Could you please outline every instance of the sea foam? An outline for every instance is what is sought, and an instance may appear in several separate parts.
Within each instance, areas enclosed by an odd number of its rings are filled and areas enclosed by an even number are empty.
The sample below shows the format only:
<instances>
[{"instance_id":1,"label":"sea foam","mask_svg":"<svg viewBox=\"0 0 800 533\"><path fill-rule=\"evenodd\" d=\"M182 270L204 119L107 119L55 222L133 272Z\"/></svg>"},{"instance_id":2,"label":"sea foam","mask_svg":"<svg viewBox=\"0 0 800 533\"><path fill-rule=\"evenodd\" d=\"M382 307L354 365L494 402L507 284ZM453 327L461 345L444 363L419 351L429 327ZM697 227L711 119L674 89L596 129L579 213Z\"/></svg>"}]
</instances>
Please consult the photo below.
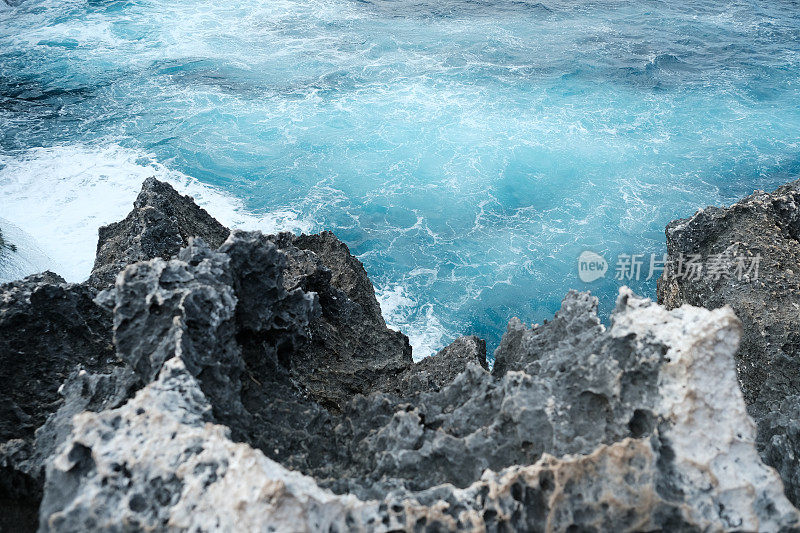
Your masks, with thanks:
<instances>
[{"instance_id":1,"label":"sea foam","mask_svg":"<svg viewBox=\"0 0 800 533\"><path fill-rule=\"evenodd\" d=\"M94 262L99 227L123 219L130 211L144 179L153 176L172 185L180 192L191 196L213 216L228 227L273 233L286 231L307 233L320 230L312 219L288 207L264 213L253 212L240 200L156 161L154 156L143 151L109 144L100 146L73 145L31 149L16 157L0 156L0 203L3 207L0 228L9 242L17 246L18 252L6 252L0 259L0 283L45 270L52 270L71 282L82 282L89 276ZM406 295L402 286L394 286L390 289L377 290L386 324L409 335L416 360L434 353L443 345L447 333L433 313L432 306L420 306Z\"/></svg>"},{"instance_id":2,"label":"sea foam","mask_svg":"<svg viewBox=\"0 0 800 533\"><path fill-rule=\"evenodd\" d=\"M229 227L245 229L259 229L268 233L280 231L311 231L312 224L290 209L261 214L248 212L241 201L182 173L172 170L157 162L147 153L112 144L99 147L76 145L32 149L17 157L0 156L0 202L3 206L3 217L29 235L38 243L44 254L52 259L55 268L67 281L78 282L85 280L91 272L97 243L98 227L123 219L130 210L145 178L153 176L172 185L181 193L190 195L216 218Z\"/></svg>"}]
</instances>

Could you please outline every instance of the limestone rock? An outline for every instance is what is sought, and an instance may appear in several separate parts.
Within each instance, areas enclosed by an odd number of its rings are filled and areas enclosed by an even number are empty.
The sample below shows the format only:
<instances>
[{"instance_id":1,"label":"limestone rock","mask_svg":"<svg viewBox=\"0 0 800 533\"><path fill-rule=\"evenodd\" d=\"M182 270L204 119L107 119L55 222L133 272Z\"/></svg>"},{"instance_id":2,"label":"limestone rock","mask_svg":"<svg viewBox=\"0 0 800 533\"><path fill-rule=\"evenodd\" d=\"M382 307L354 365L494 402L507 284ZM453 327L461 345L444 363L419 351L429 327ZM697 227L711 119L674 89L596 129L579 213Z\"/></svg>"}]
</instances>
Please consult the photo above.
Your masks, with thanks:
<instances>
[{"instance_id":1,"label":"limestone rock","mask_svg":"<svg viewBox=\"0 0 800 533\"><path fill-rule=\"evenodd\" d=\"M584 454L558 457L546 454L532 464L484 471L479 478L460 489L448 483L403 493L384 493L368 500L322 490L313 479L288 470L245 444L230 441L228 428L211 423L213 410L201 387L178 354L162 366L158 379L121 408L76 416L72 434L49 466L40 524L40 531L113 531L128 528L177 530L408 531L468 530L472 531L673 530L695 531L732 530L782 531L798 528L800 516L784 496L777 473L760 462L754 446L755 428L746 413L732 359L742 327L729 308L711 311L686 306L671 312L622 291L613 324L606 336L650 352L650 347L661 347L660 366L652 406L657 422L650 437L622 439ZM502 379L523 389L522 371L509 371Z\"/></svg>"},{"instance_id":2,"label":"limestone rock","mask_svg":"<svg viewBox=\"0 0 800 533\"><path fill-rule=\"evenodd\" d=\"M596 315L597 300L587 293L569 292L553 320L530 328L513 318L497 352L493 372L487 370L484 342L474 337L462 337L436 355L414 364L406 336L387 328L363 265L330 233L312 236L219 230L190 200L155 180L147 180L133 213L109 234L94 284L104 289L98 296L90 285L68 285L49 272L0 288L0 357L18 353L38 363L21 369L29 388L48 385L29 397L14 388L0 416L0 529L29 530L38 506L44 464L47 472L38 524L42 531L204 530L381 531L637 531L800 530L800 515L785 496L777 472L764 464L755 448L791 482L800 431L794 412L798 395L777 395L756 429L748 414L748 390L739 391L734 357L744 328L728 306L711 311L686 305L670 311L622 289L608 328ZM791 201L771 209L791 221ZM30 424L18 424L31 405ZM689 286L673 286L667 294L679 294Z\"/></svg>"},{"instance_id":3,"label":"limestone rock","mask_svg":"<svg viewBox=\"0 0 800 533\"><path fill-rule=\"evenodd\" d=\"M431 392L436 391L449 384L460 374L465 371L469 363L480 365L484 370L488 370L486 358L486 345L485 341L475 336L464 336L457 339L436 354L409 366L394 383L394 388L390 387L387 391L402 397L406 398L422 392Z\"/></svg>"},{"instance_id":4,"label":"limestone rock","mask_svg":"<svg viewBox=\"0 0 800 533\"><path fill-rule=\"evenodd\" d=\"M94 371L104 371L118 365L111 340L111 315L93 302L94 292L85 286L68 284L53 272L46 272L0 286L0 409L0 516L0 529L16 529L23 523L30 524L31 516L35 517L43 479L43 461L46 456L35 444L35 432L64 403L59 391L65 379L79 367Z\"/></svg>"},{"instance_id":5,"label":"limestone rock","mask_svg":"<svg viewBox=\"0 0 800 533\"><path fill-rule=\"evenodd\" d=\"M146 382L152 381L159 372L164 362L179 352L194 375L202 375L202 383L210 389L235 391L242 369L239 351L234 339L236 329L234 319L236 302L229 271L228 258L223 254L211 251L202 240L193 240L190 247L182 251L180 258L167 261L159 258L129 266L120 276L114 290L114 340L118 355Z\"/></svg>"},{"instance_id":6,"label":"limestone rock","mask_svg":"<svg viewBox=\"0 0 800 533\"><path fill-rule=\"evenodd\" d=\"M120 358L129 364L144 382L154 380L167 360L180 356L191 375L196 377L212 408L215 419L229 427L235 440L245 441L296 468L302 468L310 460L323 461L330 446L321 427L329 423L327 412L306 398L294 383L286 359L306 340L308 324L317 312L316 295L297 288L287 292L282 277L285 255L260 233L234 231L218 251L211 251L201 239L190 239L190 245L169 262L159 258L129 266L120 275L114 288L102 296L113 306L115 343Z\"/></svg>"},{"instance_id":7,"label":"limestone rock","mask_svg":"<svg viewBox=\"0 0 800 533\"><path fill-rule=\"evenodd\" d=\"M349 491L371 499L387 490L416 491L447 482L462 488L477 480L485 469L499 470L514 465L534 463L545 453L557 456L590 452L602 444L608 444L630 437L650 437L657 424L658 379L666 348L662 343L639 341L635 335L616 336L604 329L596 315L597 299L587 293L569 292L555 320L529 330L513 319L497 353L496 364L506 365L502 375L492 375L484 368L473 362L448 385L421 393L410 402L387 393L355 398L342 413L346 421L335 428L341 456L337 469L313 472L325 485L338 492Z\"/></svg>"},{"instance_id":8,"label":"limestone rock","mask_svg":"<svg viewBox=\"0 0 800 533\"><path fill-rule=\"evenodd\" d=\"M390 389L400 374L413 364L410 345L406 336L387 327L384 320L371 283L361 262L350 254L347 246L328 231L317 235L303 235L299 237L285 233L274 237L275 243L288 257L284 279L287 288L298 288L319 294L321 314L310 323L310 342L293 355L292 371L295 378L315 400L326 408L337 411L355 395Z\"/></svg>"},{"instance_id":9,"label":"limestone rock","mask_svg":"<svg viewBox=\"0 0 800 533\"><path fill-rule=\"evenodd\" d=\"M91 369L104 368L115 359L110 333L111 317L102 309L94 304L92 291L82 286L66 284L63 279L49 271L0 286L0 383L4 393L0 399L0 440L31 437L35 431L55 409L51 404L58 403L58 388L77 364L82 364Z\"/></svg>"},{"instance_id":10,"label":"limestone rock","mask_svg":"<svg viewBox=\"0 0 800 533\"><path fill-rule=\"evenodd\" d=\"M149 177L144 183L141 191L134 203L134 208L124 220L100 228L95 264L88 283L101 290L113 284L117 274L129 264L159 257L170 260L182 247L187 245L191 237L201 237L213 248L218 248L227 237L230 232L204 210L196 205L191 197L179 195L170 185Z\"/></svg>"},{"instance_id":11,"label":"limestone rock","mask_svg":"<svg viewBox=\"0 0 800 533\"><path fill-rule=\"evenodd\" d=\"M58 410L50 415L44 425L37 429L34 439L13 439L0 444L1 500L3 508L0 530L22 531L35 528L46 462L66 439L72 430L72 416L85 411L99 411L117 407L130 397L141 384L129 369L122 367L112 367L110 372L93 374L81 369L73 372L58 391L64 400ZM30 513L29 517L22 516L25 512Z\"/></svg>"},{"instance_id":12,"label":"limestone rock","mask_svg":"<svg viewBox=\"0 0 800 533\"><path fill-rule=\"evenodd\" d=\"M178 355L163 365L159 379L143 390L124 407L100 414L85 413L75 418L74 439L68 442L49 468L40 531L117 531L126 527L143 530L207 530L228 531L265 530L319 531L337 523L344 531L347 512L369 506L353 497L337 497L316 487L313 480L286 470L245 444L235 444L228 439L228 428L210 423L212 409L196 381ZM105 511L97 505L106 501Z\"/></svg>"},{"instance_id":13,"label":"limestone rock","mask_svg":"<svg viewBox=\"0 0 800 533\"><path fill-rule=\"evenodd\" d=\"M671 222L666 229L668 255L671 262L658 282L658 299L669 309L686 303L711 309L729 305L743 322L744 332L740 348L736 355L739 381L750 413L759 427L758 446L765 461L778 469L785 483L788 497L796 504L800 502L800 463L797 459L798 428L797 415L800 411L800 333L797 326L800 315L800 183L796 181L781 187L769 194L759 191L728 208L708 207L690 218ZM698 277L677 272L681 261L684 265L691 259L706 266ZM715 274L707 269L714 264L726 264L728 274Z\"/></svg>"},{"instance_id":14,"label":"limestone rock","mask_svg":"<svg viewBox=\"0 0 800 533\"><path fill-rule=\"evenodd\" d=\"M284 367L289 368L293 378L304 390L325 407L336 410L356 394L385 389L411 364L411 348L405 335L387 328L371 283L362 265L331 232L297 237L287 233L270 238L282 253L280 260L273 251L262 257L247 257L233 248L226 250L242 273L236 279L238 293L252 292L247 286L248 270L270 268L282 270L284 288L291 292L296 288L319 294L319 306L304 333L311 341L275 347ZM150 177L145 182L130 214L123 221L101 228L95 265L89 284L102 290L113 285L116 275L128 265L159 257L166 260L173 258L192 236L200 236L213 250L222 245L230 232L187 197L180 195L167 184ZM248 304L240 307L240 313L269 313L267 308ZM281 319L293 325L293 318L275 315L271 328ZM240 314L240 321L249 319Z\"/></svg>"}]
</instances>

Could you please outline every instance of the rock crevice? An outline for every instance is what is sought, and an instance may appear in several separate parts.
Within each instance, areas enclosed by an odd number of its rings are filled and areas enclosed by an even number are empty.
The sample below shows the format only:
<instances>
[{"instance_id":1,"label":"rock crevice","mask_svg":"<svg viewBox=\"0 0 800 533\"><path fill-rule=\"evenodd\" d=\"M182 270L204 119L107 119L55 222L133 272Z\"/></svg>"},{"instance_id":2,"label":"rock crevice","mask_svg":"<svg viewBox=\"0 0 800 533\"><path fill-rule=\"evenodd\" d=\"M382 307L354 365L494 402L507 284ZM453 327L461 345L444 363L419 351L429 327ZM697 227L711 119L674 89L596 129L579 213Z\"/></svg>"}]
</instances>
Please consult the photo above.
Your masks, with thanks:
<instances>
[{"instance_id":1,"label":"rock crevice","mask_svg":"<svg viewBox=\"0 0 800 533\"><path fill-rule=\"evenodd\" d=\"M793 485L784 462L770 454L793 450L791 398L772 389L772 418L760 417L751 395L766 383L750 381L741 367L751 324L736 317L738 301L709 310L676 302L696 289L663 281L658 289L667 309L622 288L609 327L597 318L597 298L571 290L553 320L530 328L512 318L489 371L483 340L463 336L433 357L414 364L407 337L386 327L365 268L333 234L301 235L229 231L169 186L150 178L125 221L102 228L94 272L86 284L68 284L49 272L0 287L0 379L15 384L0 405L0 529L51 531L196 530L389 531L637 531L798 530L800 515L789 499ZM718 218L671 227L671 252L716 243L726 232ZM760 197L773 221L781 235L794 232L793 203ZM767 447L764 427L776 428Z\"/></svg>"}]
</instances>

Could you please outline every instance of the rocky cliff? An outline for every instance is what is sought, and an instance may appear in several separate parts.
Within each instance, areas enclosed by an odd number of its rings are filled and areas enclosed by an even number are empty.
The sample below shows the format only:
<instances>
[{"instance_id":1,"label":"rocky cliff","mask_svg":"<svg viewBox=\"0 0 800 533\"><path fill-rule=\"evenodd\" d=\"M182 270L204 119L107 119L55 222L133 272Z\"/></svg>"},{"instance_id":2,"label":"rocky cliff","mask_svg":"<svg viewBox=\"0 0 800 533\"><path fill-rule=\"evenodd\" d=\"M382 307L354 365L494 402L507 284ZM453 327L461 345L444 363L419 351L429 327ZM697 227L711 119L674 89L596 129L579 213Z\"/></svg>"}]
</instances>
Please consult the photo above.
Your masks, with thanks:
<instances>
[{"instance_id":1,"label":"rocky cliff","mask_svg":"<svg viewBox=\"0 0 800 533\"><path fill-rule=\"evenodd\" d=\"M364 267L333 234L293 236L227 230L168 185L149 179L126 220L101 229L95 270L87 284L70 285L49 272L0 287L0 380L7 393L0 404L0 527L4 530L76 531L168 530L185 531L537 531L746 530L787 531L800 528L800 514L783 493L781 477L759 457L760 438L739 385L735 356L746 328L728 306L711 311L687 305L670 311L623 288L608 328L596 316L597 300L587 293L569 292L553 320L532 328L512 319L489 372L483 340L464 336L431 358L414 364L407 337L386 327Z\"/></svg>"},{"instance_id":2,"label":"rocky cliff","mask_svg":"<svg viewBox=\"0 0 800 533\"><path fill-rule=\"evenodd\" d=\"M670 309L686 304L714 309L729 305L744 324L741 346L735 355L739 381L750 414L758 426L757 446L764 461L778 470L785 484L787 496L796 504L800 504L800 358L800 220L800 181L794 181L769 194L759 191L728 208L711 207L698 211L694 216L670 223L666 230L669 262L658 284L658 301ZM704 270L694 267L687 273L689 263L702 266Z\"/></svg>"}]
</instances>

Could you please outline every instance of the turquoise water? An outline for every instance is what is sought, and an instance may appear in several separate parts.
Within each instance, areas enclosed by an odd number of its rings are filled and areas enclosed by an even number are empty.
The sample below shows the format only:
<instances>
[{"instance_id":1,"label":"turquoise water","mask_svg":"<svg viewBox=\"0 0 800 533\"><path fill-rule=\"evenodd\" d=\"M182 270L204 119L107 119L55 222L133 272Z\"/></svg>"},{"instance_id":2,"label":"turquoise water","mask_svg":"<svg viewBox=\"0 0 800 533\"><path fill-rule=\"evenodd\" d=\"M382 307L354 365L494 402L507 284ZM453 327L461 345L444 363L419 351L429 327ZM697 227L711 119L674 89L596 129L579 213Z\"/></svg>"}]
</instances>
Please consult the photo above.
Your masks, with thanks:
<instances>
[{"instance_id":1,"label":"turquoise water","mask_svg":"<svg viewBox=\"0 0 800 533\"><path fill-rule=\"evenodd\" d=\"M0 215L23 230L74 280L89 274L98 225L124 216L143 177L155 174L191 193L226 223L267 230L335 231L364 263L374 282L387 319L410 335L418 358L438 349L460 334L478 334L495 345L511 315L533 323L550 317L568 288L588 288L600 297L603 313L610 312L620 282L608 277L586 285L577 278L576 259L584 249L602 253L612 265L618 253L664 253L664 225L705 205L730 203L758 188L770 189L800 174L800 3L787 1L587 2L356 0L24 0L5 7L0 0ZM654 296L654 280L629 283L639 292Z\"/></svg>"}]
</instances>

